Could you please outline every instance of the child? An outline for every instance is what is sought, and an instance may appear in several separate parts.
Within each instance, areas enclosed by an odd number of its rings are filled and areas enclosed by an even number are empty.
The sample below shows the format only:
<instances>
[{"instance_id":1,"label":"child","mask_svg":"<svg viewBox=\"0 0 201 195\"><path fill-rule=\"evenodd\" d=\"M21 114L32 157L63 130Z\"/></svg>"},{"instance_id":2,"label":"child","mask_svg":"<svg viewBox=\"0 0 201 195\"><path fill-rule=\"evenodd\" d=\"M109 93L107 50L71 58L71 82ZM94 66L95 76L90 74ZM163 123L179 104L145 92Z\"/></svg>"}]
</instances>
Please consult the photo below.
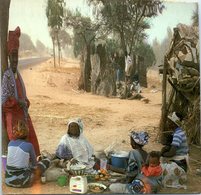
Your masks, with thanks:
<instances>
[{"instance_id":1,"label":"child","mask_svg":"<svg viewBox=\"0 0 201 195\"><path fill-rule=\"evenodd\" d=\"M21 120L20 119L17 123L17 124L18 125L13 128L13 133L16 138L16 140L11 140L8 145L7 163L5 177L5 182L7 186L19 188L26 187L30 187L33 183L34 176L35 174L35 179L38 179L43 172L49 167L50 161L49 159L43 159L41 162L37 163L35 151L32 144L26 140L28 136L28 128L25 122Z\"/></svg>"},{"instance_id":2,"label":"child","mask_svg":"<svg viewBox=\"0 0 201 195\"><path fill-rule=\"evenodd\" d=\"M150 153L148 157L148 160L147 165L146 165L142 167L142 171L141 171L143 175L147 176L145 177L154 176L160 176L162 172L162 167L160 165L160 152L153 151L151 152Z\"/></svg>"},{"instance_id":3,"label":"child","mask_svg":"<svg viewBox=\"0 0 201 195\"><path fill-rule=\"evenodd\" d=\"M111 192L112 191L116 193L128 193L132 194L151 193L156 193L161 185L162 179L162 169L160 165L160 152L153 151L148 155L147 162L146 164L142 166L141 173L138 174L133 181L129 184L118 184L118 187L116 184L116 189L114 189L114 183L111 187L110 185Z\"/></svg>"}]
</instances>

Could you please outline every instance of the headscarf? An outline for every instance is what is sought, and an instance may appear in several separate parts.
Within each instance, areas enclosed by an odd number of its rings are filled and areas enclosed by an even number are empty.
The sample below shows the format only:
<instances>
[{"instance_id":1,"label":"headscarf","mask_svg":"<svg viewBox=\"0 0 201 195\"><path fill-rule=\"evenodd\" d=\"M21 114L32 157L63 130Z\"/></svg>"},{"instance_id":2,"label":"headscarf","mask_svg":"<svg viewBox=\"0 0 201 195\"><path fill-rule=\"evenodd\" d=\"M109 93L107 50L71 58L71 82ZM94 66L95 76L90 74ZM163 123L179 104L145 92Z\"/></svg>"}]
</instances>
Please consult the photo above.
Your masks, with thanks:
<instances>
[{"instance_id":1,"label":"headscarf","mask_svg":"<svg viewBox=\"0 0 201 195\"><path fill-rule=\"evenodd\" d=\"M143 132L138 132L132 131L130 136L132 137L132 138L135 142L136 143L143 146L147 144L148 142L149 136L147 132L141 131Z\"/></svg>"},{"instance_id":2,"label":"headscarf","mask_svg":"<svg viewBox=\"0 0 201 195\"><path fill-rule=\"evenodd\" d=\"M19 39L21 32L19 27L18 27L13 31L9 31L8 38L7 46L8 48L8 54L12 54L10 53L14 50L18 50L19 48Z\"/></svg>"},{"instance_id":3,"label":"headscarf","mask_svg":"<svg viewBox=\"0 0 201 195\"><path fill-rule=\"evenodd\" d=\"M13 136L17 139L24 138L28 136L28 130L29 132L27 124L22 120L19 120L15 126L13 128Z\"/></svg>"},{"instance_id":4,"label":"headscarf","mask_svg":"<svg viewBox=\"0 0 201 195\"><path fill-rule=\"evenodd\" d=\"M175 113L177 112L173 112L172 114L168 116L168 120L169 119L178 126L180 127L181 125L181 120L177 114Z\"/></svg>"},{"instance_id":5,"label":"headscarf","mask_svg":"<svg viewBox=\"0 0 201 195\"><path fill-rule=\"evenodd\" d=\"M75 123L78 124L80 130L80 134L83 133L83 123L81 119L79 118L72 118L74 119L69 119L67 125L67 129L68 129L71 123Z\"/></svg>"}]
</instances>

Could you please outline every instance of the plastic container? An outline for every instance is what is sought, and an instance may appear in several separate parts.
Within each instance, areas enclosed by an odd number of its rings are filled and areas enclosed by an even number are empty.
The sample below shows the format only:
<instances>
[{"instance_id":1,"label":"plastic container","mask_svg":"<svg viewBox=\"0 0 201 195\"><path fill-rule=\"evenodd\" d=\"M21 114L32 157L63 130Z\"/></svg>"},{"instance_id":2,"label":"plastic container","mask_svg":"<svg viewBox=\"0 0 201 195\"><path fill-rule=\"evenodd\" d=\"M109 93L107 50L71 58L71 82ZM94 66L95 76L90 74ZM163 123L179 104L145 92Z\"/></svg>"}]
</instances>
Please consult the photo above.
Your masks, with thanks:
<instances>
[{"instance_id":1,"label":"plastic container","mask_svg":"<svg viewBox=\"0 0 201 195\"><path fill-rule=\"evenodd\" d=\"M100 169L102 169L106 170L107 168L107 159L105 158L101 158L100 161Z\"/></svg>"},{"instance_id":2,"label":"plastic container","mask_svg":"<svg viewBox=\"0 0 201 195\"><path fill-rule=\"evenodd\" d=\"M128 156L128 152L122 151L118 152L114 154L111 154L111 165L115 167L122 168L127 168Z\"/></svg>"},{"instance_id":3,"label":"plastic container","mask_svg":"<svg viewBox=\"0 0 201 195\"><path fill-rule=\"evenodd\" d=\"M2 155L2 166L4 173L6 171L7 157L6 155Z\"/></svg>"},{"instance_id":4,"label":"plastic container","mask_svg":"<svg viewBox=\"0 0 201 195\"><path fill-rule=\"evenodd\" d=\"M68 185L67 184L67 176L66 175L62 175L58 177L57 180L57 184L61 187Z\"/></svg>"},{"instance_id":5,"label":"plastic container","mask_svg":"<svg viewBox=\"0 0 201 195\"><path fill-rule=\"evenodd\" d=\"M70 192L71 192L79 194L83 194L87 192L88 188L88 185L86 176L73 176L75 177L71 177L70 180L70 186L69 184Z\"/></svg>"},{"instance_id":6,"label":"plastic container","mask_svg":"<svg viewBox=\"0 0 201 195\"><path fill-rule=\"evenodd\" d=\"M46 183L46 179L45 175L42 175L41 178L41 183L44 184Z\"/></svg>"}]
</instances>

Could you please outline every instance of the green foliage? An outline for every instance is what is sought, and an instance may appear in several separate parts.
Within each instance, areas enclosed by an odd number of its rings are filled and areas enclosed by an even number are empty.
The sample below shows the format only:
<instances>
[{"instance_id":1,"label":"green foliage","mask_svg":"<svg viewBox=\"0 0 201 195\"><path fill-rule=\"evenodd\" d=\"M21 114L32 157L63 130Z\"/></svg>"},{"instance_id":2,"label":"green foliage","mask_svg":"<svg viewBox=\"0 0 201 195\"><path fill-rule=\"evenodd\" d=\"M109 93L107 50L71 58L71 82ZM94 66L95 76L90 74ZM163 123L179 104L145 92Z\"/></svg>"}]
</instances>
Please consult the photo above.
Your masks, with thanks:
<instances>
[{"instance_id":1,"label":"green foliage","mask_svg":"<svg viewBox=\"0 0 201 195\"><path fill-rule=\"evenodd\" d=\"M145 61L144 62L146 66L147 67L152 66L152 65L155 61L155 56L152 48L149 44L142 42L137 46L136 50L136 54L140 56L143 56Z\"/></svg>"},{"instance_id":2,"label":"green foliage","mask_svg":"<svg viewBox=\"0 0 201 195\"><path fill-rule=\"evenodd\" d=\"M149 27L145 21L146 18L154 17L161 13L164 7L160 0L88 0L89 3L94 5L96 10L97 16L104 25L109 29L119 35L121 42L121 46L123 50L127 50L127 46L131 52L132 48L136 46L138 39L142 38L141 34L143 34L144 30Z\"/></svg>"},{"instance_id":3,"label":"green foliage","mask_svg":"<svg viewBox=\"0 0 201 195\"><path fill-rule=\"evenodd\" d=\"M196 10L194 11L192 16L193 26L198 26L199 22L198 8L198 3L196 6Z\"/></svg>"},{"instance_id":4,"label":"green foliage","mask_svg":"<svg viewBox=\"0 0 201 195\"><path fill-rule=\"evenodd\" d=\"M66 11L65 23L66 27L70 27L73 28L74 40L73 38L74 52L75 57L77 57L85 49L87 45L91 45L94 40L96 36L96 33L99 27L95 24L94 25L89 17L82 16L80 12L77 9L75 13L73 13L69 10L66 10Z\"/></svg>"},{"instance_id":5,"label":"green foliage","mask_svg":"<svg viewBox=\"0 0 201 195\"><path fill-rule=\"evenodd\" d=\"M108 38L106 41L106 53L110 56L111 56L116 52L119 50L120 46L117 40Z\"/></svg>"},{"instance_id":6,"label":"green foliage","mask_svg":"<svg viewBox=\"0 0 201 195\"><path fill-rule=\"evenodd\" d=\"M48 0L47 3L46 11L46 15L48 20L48 26L52 28L55 28L60 29L62 27L64 14L63 8L64 6L64 0Z\"/></svg>"}]
</instances>

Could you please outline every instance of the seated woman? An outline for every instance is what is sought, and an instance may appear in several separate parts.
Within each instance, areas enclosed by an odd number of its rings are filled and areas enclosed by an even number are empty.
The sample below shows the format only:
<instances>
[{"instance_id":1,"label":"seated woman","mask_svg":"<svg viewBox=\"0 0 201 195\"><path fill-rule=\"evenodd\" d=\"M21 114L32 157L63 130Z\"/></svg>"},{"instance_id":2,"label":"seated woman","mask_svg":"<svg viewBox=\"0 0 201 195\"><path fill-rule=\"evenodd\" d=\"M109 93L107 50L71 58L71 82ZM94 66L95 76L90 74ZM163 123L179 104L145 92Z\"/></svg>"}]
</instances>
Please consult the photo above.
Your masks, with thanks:
<instances>
[{"instance_id":1,"label":"seated woman","mask_svg":"<svg viewBox=\"0 0 201 195\"><path fill-rule=\"evenodd\" d=\"M173 114L168 116L168 128L173 131L172 132L173 136L172 141L170 145L162 148L161 153L162 156L176 163L177 164L187 172L188 158L188 154L189 150L187 140L187 138L184 131L180 128L181 124L182 116L177 113L173 112Z\"/></svg>"},{"instance_id":2,"label":"seated woman","mask_svg":"<svg viewBox=\"0 0 201 195\"><path fill-rule=\"evenodd\" d=\"M19 188L24 187L30 187L33 183L34 179L38 179L45 171L49 166L50 162L49 158L45 158L39 162L37 162L35 151L33 146L30 142L26 141L26 140L28 136L28 128L25 122L21 120L19 120L16 127L14 127L13 132L13 134L16 138L16 140L11 140L8 145L7 163L5 175L5 182L7 186Z\"/></svg>"},{"instance_id":3,"label":"seated woman","mask_svg":"<svg viewBox=\"0 0 201 195\"><path fill-rule=\"evenodd\" d=\"M128 157L128 165L126 169L119 168L111 166L110 167L109 166L110 170L121 173L125 173L127 176L128 183L129 182L131 182L135 177L138 173L140 173L142 165L144 164L147 158L147 152L142 147L148 143L148 139L149 137L147 132L138 132L132 131L130 135L130 143L133 150L130 151Z\"/></svg>"},{"instance_id":4,"label":"seated woman","mask_svg":"<svg viewBox=\"0 0 201 195\"><path fill-rule=\"evenodd\" d=\"M128 165L126 169L118 168L111 166L110 165L110 170L121 173L125 173L127 177L127 183L131 183L135 178L141 171L142 166L146 161L148 155L146 151L143 148L143 146L147 144L148 142L149 137L147 132L138 132L132 131L130 135L130 143L131 145L134 150L132 150L129 152L128 161ZM125 193L126 191L126 184L117 183L115 184L111 184L110 186L110 190L115 193Z\"/></svg>"},{"instance_id":5,"label":"seated woman","mask_svg":"<svg viewBox=\"0 0 201 195\"><path fill-rule=\"evenodd\" d=\"M91 168L94 166L94 162L93 157L94 151L92 147L86 138L84 137L83 132L83 124L80 118L76 118L69 121L67 127L67 133L62 137L56 150L56 157L61 159L68 160L74 159L75 160L79 162L83 163L87 165L87 168Z\"/></svg>"},{"instance_id":6,"label":"seated woman","mask_svg":"<svg viewBox=\"0 0 201 195\"><path fill-rule=\"evenodd\" d=\"M187 180L187 176L186 174L188 166L189 168L189 163L188 154L189 150L187 142L187 138L184 131L181 128L181 124L182 116L178 113L173 112L173 114L168 116L168 119L167 124L169 129L167 130L172 130L172 140L170 144L165 146L161 150L161 155L163 158L163 162L162 164L164 176L163 180L163 184L165 187L182 188L186 188L185 184Z\"/></svg>"}]
</instances>

